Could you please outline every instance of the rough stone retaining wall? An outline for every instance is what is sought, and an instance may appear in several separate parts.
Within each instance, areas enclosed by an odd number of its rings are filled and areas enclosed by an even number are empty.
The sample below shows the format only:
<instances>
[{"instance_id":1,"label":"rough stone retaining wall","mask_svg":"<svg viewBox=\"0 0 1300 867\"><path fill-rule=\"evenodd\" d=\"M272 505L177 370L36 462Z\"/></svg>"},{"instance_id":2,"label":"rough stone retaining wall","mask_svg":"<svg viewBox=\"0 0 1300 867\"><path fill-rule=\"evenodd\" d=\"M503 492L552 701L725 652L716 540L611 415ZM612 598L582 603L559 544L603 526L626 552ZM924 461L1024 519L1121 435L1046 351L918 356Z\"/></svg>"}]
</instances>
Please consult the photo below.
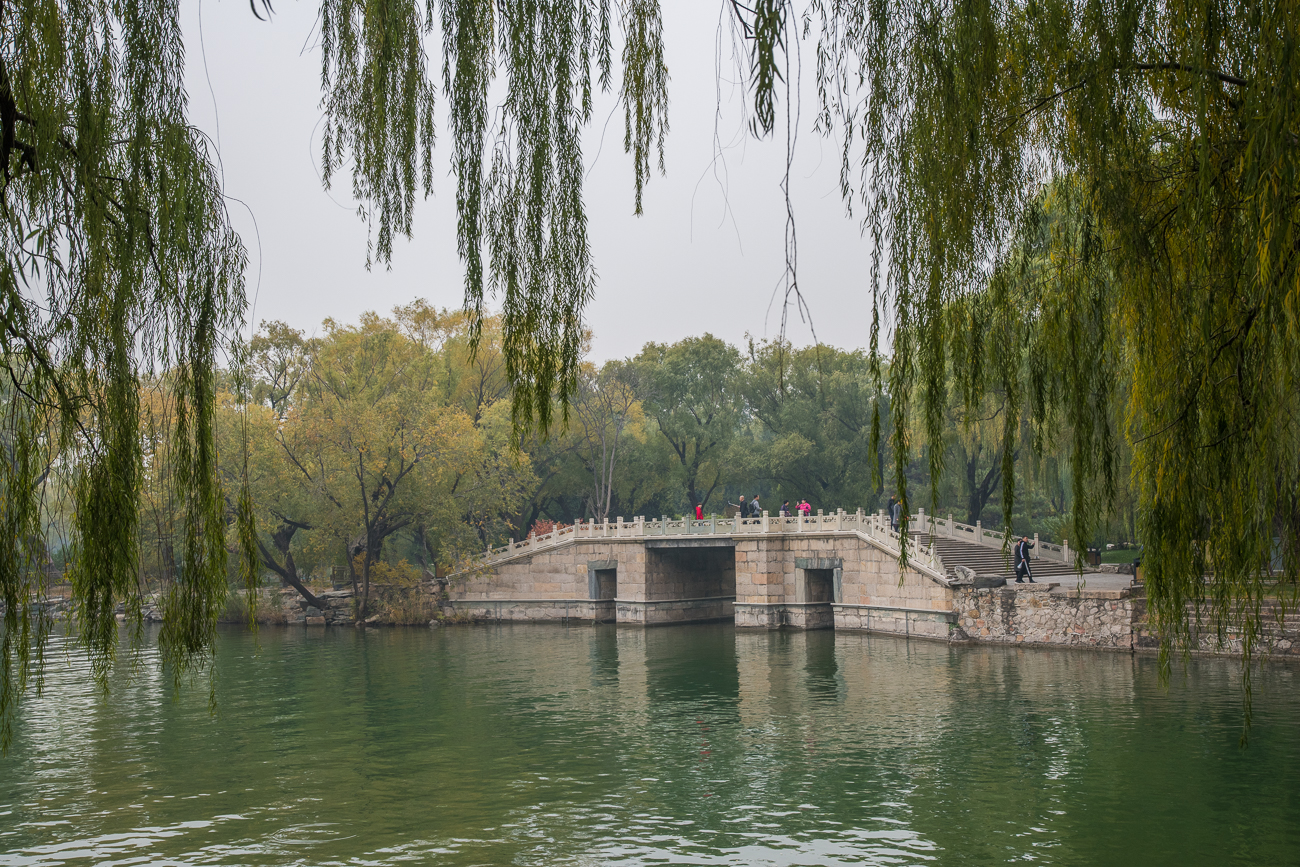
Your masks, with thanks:
<instances>
[{"instance_id":1,"label":"rough stone retaining wall","mask_svg":"<svg viewBox=\"0 0 1300 867\"><path fill-rule=\"evenodd\" d=\"M979 642L1083 647L1127 651L1154 651L1160 645L1148 622L1146 599L1141 589L1079 591L1045 585L1033 588L958 589L954 596L955 622L954 637ZM1279 624L1276 607L1267 607L1260 651L1279 656L1300 656L1300 613L1292 612ZM1198 636L1195 652L1217 654L1240 655L1242 646L1240 633L1229 631L1222 645L1211 631Z\"/></svg>"},{"instance_id":2,"label":"rough stone retaining wall","mask_svg":"<svg viewBox=\"0 0 1300 867\"><path fill-rule=\"evenodd\" d=\"M1273 603L1263 607L1260 642L1263 652L1275 656L1300 658L1300 611L1292 610L1285 612L1285 618L1279 618L1279 607ZM1134 620L1135 626L1134 647L1139 650L1155 651L1159 648L1159 641L1149 623L1146 599L1142 595L1134 599ZM1242 651L1242 636L1239 630L1228 630L1221 644L1216 634L1208 630L1197 637L1197 651L1211 654L1240 655Z\"/></svg>"},{"instance_id":3,"label":"rough stone retaining wall","mask_svg":"<svg viewBox=\"0 0 1300 867\"><path fill-rule=\"evenodd\" d=\"M1076 590L1066 594L1053 592L1051 585L1043 584L1029 590L1005 588L977 589L960 588L954 595L955 625L964 638L987 643L1016 643L1122 649L1132 649L1134 636L1134 604L1127 591L1084 591L1082 597Z\"/></svg>"},{"instance_id":4,"label":"rough stone retaining wall","mask_svg":"<svg viewBox=\"0 0 1300 867\"><path fill-rule=\"evenodd\" d=\"M280 608L284 615L286 624L315 625L353 625L354 619L353 594L351 590L329 591L315 594L327 607L323 609L315 608L295 590L291 588L286 588L280 591L281 601Z\"/></svg>"}]
</instances>

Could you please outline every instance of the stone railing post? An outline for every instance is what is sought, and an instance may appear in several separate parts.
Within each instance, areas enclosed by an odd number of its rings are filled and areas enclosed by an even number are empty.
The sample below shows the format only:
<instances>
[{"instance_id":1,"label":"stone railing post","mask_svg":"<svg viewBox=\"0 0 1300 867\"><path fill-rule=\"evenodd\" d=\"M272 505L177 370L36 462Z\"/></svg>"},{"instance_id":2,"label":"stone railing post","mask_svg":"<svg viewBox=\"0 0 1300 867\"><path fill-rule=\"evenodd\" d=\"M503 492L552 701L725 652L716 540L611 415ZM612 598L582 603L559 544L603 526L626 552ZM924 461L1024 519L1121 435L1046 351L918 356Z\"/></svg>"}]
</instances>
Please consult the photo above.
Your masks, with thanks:
<instances>
[{"instance_id":1,"label":"stone railing post","mask_svg":"<svg viewBox=\"0 0 1300 867\"><path fill-rule=\"evenodd\" d=\"M1062 544L1063 562L1067 563L1071 563L1068 539L1063 539Z\"/></svg>"},{"instance_id":2,"label":"stone railing post","mask_svg":"<svg viewBox=\"0 0 1300 867\"><path fill-rule=\"evenodd\" d=\"M950 539L954 536L954 527L953 518L950 512L947 517L947 534Z\"/></svg>"},{"instance_id":3,"label":"stone railing post","mask_svg":"<svg viewBox=\"0 0 1300 867\"><path fill-rule=\"evenodd\" d=\"M1033 538L1034 548L1032 556L1031 554L1031 559L1040 559L1041 557L1039 550L1039 535L1036 531Z\"/></svg>"},{"instance_id":4,"label":"stone railing post","mask_svg":"<svg viewBox=\"0 0 1300 867\"><path fill-rule=\"evenodd\" d=\"M710 520L710 535L717 535L717 517L716 513L711 513Z\"/></svg>"},{"instance_id":5,"label":"stone railing post","mask_svg":"<svg viewBox=\"0 0 1300 867\"><path fill-rule=\"evenodd\" d=\"M761 515L762 520L761 529L763 533L768 533L770 525L769 520L769 514L768 510L762 510Z\"/></svg>"},{"instance_id":6,"label":"stone railing post","mask_svg":"<svg viewBox=\"0 0 1300 867\"><path fill-rule=\"evenodd\" d=\"M982 530L982 521L977 520L975 527L976 529L976 545L984 545Z\"/></svg>"},{"instance_id":7,"label":"stone railing post","mask_svg":"<svg viewBox=\"0 0 1300 867\"><path fill-rule=\"evenodd\" d=\"M623 536L623 530L624 520L622 516L618 516L615 537L618 538Z\"/></svg>"},{"instance_id":8,"label":"stone railing post","mask_svg":"<svg viewBox=\"0 0 1300 867\"><path fill-rule=\"evenodd\" d=\"M844 529L844 510L842 509L837 509L836 518L836 530L841 533Z\"/></svg>"}]
</instances>

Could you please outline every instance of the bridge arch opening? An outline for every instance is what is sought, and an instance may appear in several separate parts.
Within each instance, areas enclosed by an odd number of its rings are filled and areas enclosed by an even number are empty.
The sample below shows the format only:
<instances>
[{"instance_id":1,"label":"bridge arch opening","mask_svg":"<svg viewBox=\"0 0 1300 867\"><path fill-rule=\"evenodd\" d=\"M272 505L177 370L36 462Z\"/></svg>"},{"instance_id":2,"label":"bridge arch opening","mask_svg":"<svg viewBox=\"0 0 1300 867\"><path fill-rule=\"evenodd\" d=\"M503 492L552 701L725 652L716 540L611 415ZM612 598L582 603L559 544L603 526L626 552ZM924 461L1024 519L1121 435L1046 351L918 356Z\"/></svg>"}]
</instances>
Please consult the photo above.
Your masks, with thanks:
<instances>
[{"instance_id":1,"label":"bridge arch opening","mask_svg":"<svg viewBox=\"0 0 1300 867\"><path fill-rule=\"evenodd\" d=\"M734 620L734 604L736 596L735 548L733 541L722 544L712 540L666 540L646 545L645 577L646 623L692 622Z\"/></svg>"}]
</instances>

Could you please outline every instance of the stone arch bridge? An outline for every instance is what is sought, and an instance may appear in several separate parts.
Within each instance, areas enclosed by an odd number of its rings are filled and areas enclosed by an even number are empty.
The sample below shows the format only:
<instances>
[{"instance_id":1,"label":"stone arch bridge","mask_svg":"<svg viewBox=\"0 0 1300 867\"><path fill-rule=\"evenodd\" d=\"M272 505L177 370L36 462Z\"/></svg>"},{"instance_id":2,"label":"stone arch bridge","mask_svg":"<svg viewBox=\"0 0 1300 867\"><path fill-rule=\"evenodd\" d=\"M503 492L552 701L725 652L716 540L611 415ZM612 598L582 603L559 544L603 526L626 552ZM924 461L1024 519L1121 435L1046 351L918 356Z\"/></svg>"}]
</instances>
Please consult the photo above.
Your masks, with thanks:
<instances>
[{"instance_id":1,"label":"stone arch bridge","mask_svg":"<svg viewBox=\"0 0 1300 867\"><path fill-rule=\"evenodd\" d=\"M892 531L884 513L837 512L805 517L722 518L670 520L666 518L579 524L488 551L473 568L454 576L449 585L450 608L474 619L548 621L581 620L643 625L734 619L736 626L861 629L946 639L961 623L962 595L980 587L1000 586L1010 574L1010 545L1001 532L917 514L906 538ZM1035 538L1033 569L1039 591L1051 589L1053 577L1078 584L1070 547L1040 542Z\"/></svg>"}]
</instances>

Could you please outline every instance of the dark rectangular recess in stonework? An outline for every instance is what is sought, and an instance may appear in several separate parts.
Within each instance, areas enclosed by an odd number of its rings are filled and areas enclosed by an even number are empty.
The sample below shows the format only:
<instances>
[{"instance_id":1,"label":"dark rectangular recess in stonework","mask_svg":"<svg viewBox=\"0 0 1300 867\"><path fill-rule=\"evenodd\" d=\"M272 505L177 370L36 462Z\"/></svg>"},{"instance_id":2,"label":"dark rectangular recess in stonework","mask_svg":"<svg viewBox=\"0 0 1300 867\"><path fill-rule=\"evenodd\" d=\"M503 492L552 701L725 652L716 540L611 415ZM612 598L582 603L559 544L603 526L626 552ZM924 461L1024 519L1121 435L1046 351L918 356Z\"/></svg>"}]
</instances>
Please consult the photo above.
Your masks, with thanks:
<instances>
[{"instance_id":1,"label":"dark rectangular recess in stonework","mask_svg":"<svg viewBox=\"0 0 1300 867\"><path fill-rule=\"evenodd\" d=\"M617 584L617 569L603 569L596 571L597 591L596 599L605 600L611 600L616 598Z\"/></svg>"},{"instance_id":2,"label":"dark rectangular recess in stonework","mask_svg":"<svg viewBox=\"0 0 1300 867\"><path fill-rule=\"evenodd\" d=\"M589 590L589 598L596 600L615 600L617 593L617 560L593 560L588 562Z\"/></svg>"},{"instance_id":3,"label":"dark rectangular recess in stonework","mask_svg":"<svg viewBox=\"0 0 1300 867\"><path fill-rule=\"evenodd\" d=\"M833 569L803 569L807 582L805 599L806 603L830 603L834 601L833 586Z\"/></svg>"}]
</instances>

